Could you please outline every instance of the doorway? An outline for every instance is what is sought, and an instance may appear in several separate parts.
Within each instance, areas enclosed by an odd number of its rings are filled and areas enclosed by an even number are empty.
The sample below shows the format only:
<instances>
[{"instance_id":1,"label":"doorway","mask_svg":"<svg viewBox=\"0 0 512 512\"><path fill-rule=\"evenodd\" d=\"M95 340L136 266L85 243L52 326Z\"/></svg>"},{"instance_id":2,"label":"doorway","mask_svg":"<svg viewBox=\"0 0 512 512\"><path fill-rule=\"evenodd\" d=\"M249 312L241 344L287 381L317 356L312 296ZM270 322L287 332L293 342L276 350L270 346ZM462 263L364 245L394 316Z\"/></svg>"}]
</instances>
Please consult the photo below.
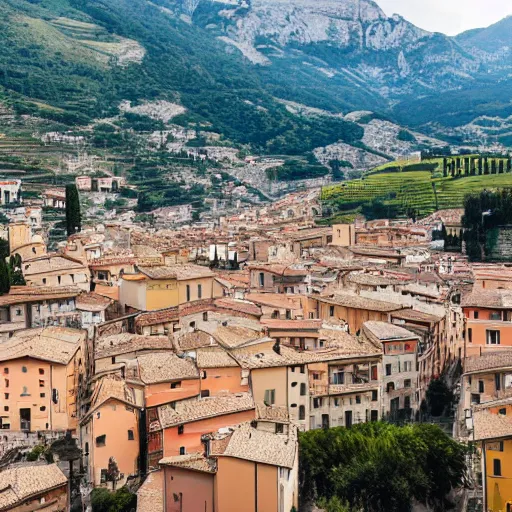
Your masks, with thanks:
<instances>
[{"instance_id":1,"label":"doorway","mask_svg":"<svg viewBox=\"0 0 512 512\"><path fill-rule=\"evenodd\" d=\"M20 426L21 430L30 431L31 427L31 409L29 408L22 408L24 409L20 409Z\"/></svg>"}]
</instances>

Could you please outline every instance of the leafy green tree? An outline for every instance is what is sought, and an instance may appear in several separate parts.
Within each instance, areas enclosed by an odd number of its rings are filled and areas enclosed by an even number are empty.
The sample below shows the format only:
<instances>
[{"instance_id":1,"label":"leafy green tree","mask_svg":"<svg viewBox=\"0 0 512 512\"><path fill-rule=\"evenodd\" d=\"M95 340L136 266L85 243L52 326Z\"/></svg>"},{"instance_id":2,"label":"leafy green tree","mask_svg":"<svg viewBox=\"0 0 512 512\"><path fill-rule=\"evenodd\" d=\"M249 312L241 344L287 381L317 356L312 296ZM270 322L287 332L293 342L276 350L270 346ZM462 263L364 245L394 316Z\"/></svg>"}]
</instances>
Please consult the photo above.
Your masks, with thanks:
<instances>
[{"instance_id":1,"label":"leafy green tree","mask_svg":"<svg viewBox=\"0 0 512 512\"><path fill-rule=\"evenodd\" d=\"M10 252L9 243L7 240L3 239L0 238L0 257L1 259L5 259L9 257Z\"/></svg>"},{"instance_id":2,"label":"leafy green tree","mask_svg":"<svg viewBox=\"0 0 512 512\"><path fill-rule=\"evenodd\" d=\"M66 187L66 221L67 235L69 236L81 231L81 216L79 195L77 187L73 184L68 184Z\"/></svg>"},{"instance_id":3,"label":"leafy green tree","mask_svg":"<svg viewBox=\"0 0 512 512\"><path fill-rule=\"evenodd\" d=\"M110 492L107 488L94 488L91 494L91 503L93 512L135 512L137 499L135 494L131 493L126 487L124 487L114 492Z\"/></svg>"},{"instance_id":4,"label":"leafy green tree","mask_svg":"<svg viewBox=\"0 0 512 512\"><path fill-rule=\"evenodd\" d=\"M427 390L426 395L428 409L431 415L437 417L448 411L452 404L454 399L453 394L443 379L439 378L431 381Z\"/></svg>"},{"instance_id":5,"label":"leafy green tree","mask_svg":"<svg viewBox=\"0 0 512 512\"><path fill-rule=\"evenodd\" d=\"M9 269L5 259L0 257L0 293L1 295L9 293L11 284L10 283L10 278Z\"/></svg>"},{"instance_id":6,"label":"leafy green tree","mask_svg":"<svg viewBox=\"0 0 512 512\"><path fill-rule=\"evenodd\" d=\"M9 267L10 281L11 285L16 286L23 286L27 284L24 278L22 267L22 260L20 254L11 255L9 262Z\"/></svg>"}]
</instances>

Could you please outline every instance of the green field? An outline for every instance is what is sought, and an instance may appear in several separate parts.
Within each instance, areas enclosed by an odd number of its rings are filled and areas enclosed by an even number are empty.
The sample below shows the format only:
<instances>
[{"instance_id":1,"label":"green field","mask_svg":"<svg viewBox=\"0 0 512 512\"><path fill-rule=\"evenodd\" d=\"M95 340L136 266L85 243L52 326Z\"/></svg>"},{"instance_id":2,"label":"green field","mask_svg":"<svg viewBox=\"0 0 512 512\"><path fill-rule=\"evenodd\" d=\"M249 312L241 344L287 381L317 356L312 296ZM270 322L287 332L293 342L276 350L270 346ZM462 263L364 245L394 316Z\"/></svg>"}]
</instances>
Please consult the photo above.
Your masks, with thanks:
<instances>
[{"instance_id":1,"label":"green field","mask_svg":"<svg viewBox=\"0 0 512 512\"><path fill-rule=\"evenodd\" d=\"M473 175L459 174L443 176L442 159L422 161L429 170L408 171L405 165L401 171L395 167L402 167L400 163L390 164L374 169L361 179L346 182L327 187L322 190L321 198L328 217L324 222L335 222L362 212L377 202L390 212L392 216L406 216L412 213L419 217L426 216L438 210L463 207L465 195L479 192L485 189L493 190L503 188L512 188L512 173ZM386 168L393 168L392 172L386 172ZM433 164L439 164L433 170Z\"/></svg>"}]
</instances>

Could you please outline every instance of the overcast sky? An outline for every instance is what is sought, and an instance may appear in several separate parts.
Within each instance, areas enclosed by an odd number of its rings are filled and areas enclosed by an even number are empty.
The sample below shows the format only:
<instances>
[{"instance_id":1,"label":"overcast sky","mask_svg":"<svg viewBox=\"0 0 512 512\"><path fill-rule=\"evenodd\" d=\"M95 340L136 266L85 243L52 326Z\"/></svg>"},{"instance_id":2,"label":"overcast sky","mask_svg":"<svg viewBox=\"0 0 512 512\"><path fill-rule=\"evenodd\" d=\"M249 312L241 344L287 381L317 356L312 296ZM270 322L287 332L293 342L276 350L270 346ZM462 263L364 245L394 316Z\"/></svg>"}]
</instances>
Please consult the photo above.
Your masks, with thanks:
<instances>
[{"instance_id":1,"label":"overcast sky","mask_svg":"<svg viewBox=\"0 0 512 512\"><path fill-rule=\"evenodd\" d=\"M500 20L508 15L512 15L512 0L375 0L389 17L396 12L416 25L430 31L437 31L450 35L454 35L469 29L488 26Z\"/></svg>"}]
</instances>

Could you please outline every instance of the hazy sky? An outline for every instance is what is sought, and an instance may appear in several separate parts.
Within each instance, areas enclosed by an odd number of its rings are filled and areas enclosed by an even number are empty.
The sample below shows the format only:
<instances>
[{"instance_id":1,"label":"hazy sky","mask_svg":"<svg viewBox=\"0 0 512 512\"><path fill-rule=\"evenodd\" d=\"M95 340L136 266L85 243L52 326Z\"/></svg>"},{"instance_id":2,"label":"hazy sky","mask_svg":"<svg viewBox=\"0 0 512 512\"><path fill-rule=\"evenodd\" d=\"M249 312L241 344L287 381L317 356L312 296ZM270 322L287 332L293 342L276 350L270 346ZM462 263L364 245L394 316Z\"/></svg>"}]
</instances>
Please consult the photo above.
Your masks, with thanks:
<instances>
[{"instance_id":1,"label":"hazy sky","mask_svg":"<svg viewBox=\"0 0 512 512\"><path fill-rule=\"evenodd\" d=\"M454 35L469 29L488 26L500 20L508 15L512 15L512 0L376 0L380 7L390 16L396 12L416 25L427 30L442 32L449 35Z\"/></svg>"}]
</instances>

